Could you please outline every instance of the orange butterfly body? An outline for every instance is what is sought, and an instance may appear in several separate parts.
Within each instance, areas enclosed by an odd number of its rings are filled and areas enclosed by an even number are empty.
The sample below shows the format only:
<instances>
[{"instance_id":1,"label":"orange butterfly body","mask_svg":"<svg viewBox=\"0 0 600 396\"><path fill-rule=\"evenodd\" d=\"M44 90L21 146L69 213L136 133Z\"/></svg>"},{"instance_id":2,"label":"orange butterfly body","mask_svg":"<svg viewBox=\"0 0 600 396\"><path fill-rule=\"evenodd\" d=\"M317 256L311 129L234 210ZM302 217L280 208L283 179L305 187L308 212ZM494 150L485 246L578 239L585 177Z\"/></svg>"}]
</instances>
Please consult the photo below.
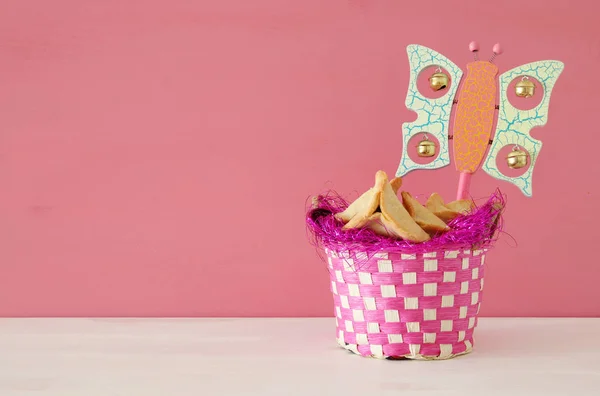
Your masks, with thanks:
<instances>
[{"instance_id":1,"label":"orange butterfly body","mask_svg":"<svg viewBox=\"0 0 600 396\"><path fill-rule=\"evenodd\" d=\"M479 167L487 149L491 135L495 109L496 91L496 84L495 79L498 72L497 66L487 61L478 61L467 64L467 75L459 92L453 131L454 159L457 170L463 172L474 173Z\"/></svg>"}]
</instances>

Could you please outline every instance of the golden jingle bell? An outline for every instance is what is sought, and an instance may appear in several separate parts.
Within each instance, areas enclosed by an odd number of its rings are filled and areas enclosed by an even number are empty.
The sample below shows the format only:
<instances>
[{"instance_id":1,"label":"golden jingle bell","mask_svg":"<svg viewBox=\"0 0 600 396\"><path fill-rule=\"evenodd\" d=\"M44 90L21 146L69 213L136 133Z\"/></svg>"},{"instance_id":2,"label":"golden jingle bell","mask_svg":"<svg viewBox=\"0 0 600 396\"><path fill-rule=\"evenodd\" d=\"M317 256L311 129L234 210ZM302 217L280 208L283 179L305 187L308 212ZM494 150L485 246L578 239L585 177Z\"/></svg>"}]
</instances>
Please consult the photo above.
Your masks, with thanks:
<instances>
[{"instance_id":1,"label":"golden jingle bell","mask_svg":"<svg viewBox=\"0 0 600 396\"><path fill-rule=\"evenodd\" d=\"M431 157L435 155L436 151L436 146L434 142L427 140L423 140L418 144L417 149L419 158L420 157Z\"/></svg>"},{"instance_id":2,"label":"golden jingle bell","mask_svg":"<svg viewBox=\"0 0 600 396\"><path fill-rule=\"evenodd\" d=\"M429 78L429 82L430 88L434 91L439 91L444 89L448 86L449 82L449 76L446 74L442 72L436 72Z\"/></svg>"},{"instance_id":3,"label":"golden jingle bell","mask_svg":"<svg viewBox=\"0 0 600 396\"><path fill-rule=\"evenodd\" d=\"M535 92L535 84L527 78L523 78L522 80L518 82L515 86L515 92L518 97L529 98L533 96Z\"/></svg>"},{"instance_id":4,"label":"golden jingle bell","mask_svg":"<svg viewBox=\"0 0 600 396\"><path fill-rule=\"evenodd\" d=\"M518 169L522 168L526 166L528 161L528 156L526 152L519 149L515 149L507 155L507 163L510 168L514 169Z\"/></svg>"}]
</instances>

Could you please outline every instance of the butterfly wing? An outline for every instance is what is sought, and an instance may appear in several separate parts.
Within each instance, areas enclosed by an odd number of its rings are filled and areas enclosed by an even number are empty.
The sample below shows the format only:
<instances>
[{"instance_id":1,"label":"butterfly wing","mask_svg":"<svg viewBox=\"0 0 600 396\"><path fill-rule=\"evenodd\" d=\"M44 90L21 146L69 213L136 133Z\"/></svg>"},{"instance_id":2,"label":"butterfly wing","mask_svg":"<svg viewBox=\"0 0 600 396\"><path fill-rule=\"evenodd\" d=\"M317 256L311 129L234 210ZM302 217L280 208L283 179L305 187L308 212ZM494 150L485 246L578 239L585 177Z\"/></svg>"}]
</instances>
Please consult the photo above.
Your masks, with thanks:
<instances>
[{"instance_id":1,"label":"butterfly wing","mask_svg":"<svg viewBox=\"0 0 600 396\"><path fill-rule=\"evenodd\" d=\"M408 45L407 50L410 66L410 77L406 104L407 108L417 113L417 119L413 122L403 124L403 144L401 160L395 176L401 177L416 169L436 169L449 165L450 161L448 138L449 123L452 106L463 73L461 69L447 58L434 50L420 45ZM421 72L431 66L438 66L445 69L451 78L451 84L446 93L442 97L433 99L427 98L420 93L417 86L417 81ZM439 142L439 154L435 160L427 164L416 164L408 155L408 143L410 139L420 132L426 132L436 137Z\"/></svg>"},{"instance_id":2,"label":"butterfly wing","mask_svg":"<svg viewBox=\"0 0 600 396\"><path fill-rule=\"evenodd\" d=\"M528 197L532 197L532 176L536 160L542 147L542 142L531 137L530 132L533 127L545 125L548 119L549 101L554 86L565 65L559 61L548 60L530 63L517 67L502 74L499 78L499 109L497 125L493 142L486 160L482 168L490 175L495 178L513 183ZM530 110L520 110L511 105L507 96L507 89L512 80L522 76L529 76L538 80L543 87L543 97L539 105ZM509 177L502 174L499 170L495 159L502 147L518 145L528 151L530 158L530 166L523 175L516 177Z\"/></svg>"}]
</instances>

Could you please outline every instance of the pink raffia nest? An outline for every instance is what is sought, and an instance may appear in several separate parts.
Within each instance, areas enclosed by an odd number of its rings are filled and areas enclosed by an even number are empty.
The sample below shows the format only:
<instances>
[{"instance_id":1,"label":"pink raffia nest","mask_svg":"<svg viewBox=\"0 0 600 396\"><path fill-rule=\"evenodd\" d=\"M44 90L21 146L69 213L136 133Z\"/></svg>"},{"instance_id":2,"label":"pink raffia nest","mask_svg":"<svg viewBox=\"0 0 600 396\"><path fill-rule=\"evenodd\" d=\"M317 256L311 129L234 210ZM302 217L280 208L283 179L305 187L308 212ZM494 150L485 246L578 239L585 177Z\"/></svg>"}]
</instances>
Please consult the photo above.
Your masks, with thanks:
<instances>
[{"instance_id":1,"label":"pink raffia nest","mask_svg":"<svg viewBox=\"0 0 600 396\"><path fill-rule=\"evenodd\" d=\"M472 213L460 216L448 223L450 231L435 235L429 241L418 243L379 235L367 228L342 230L343 223L335 218L334 214L342 212L348 207L348 202L335 192L331 191L316 197L316 205L309 208L306 214L306 221L309 238L314 246L334 252L364 252L369 256L379 252L411 254L465 248L474 248L481 249L490 247L494 243L502 229L502 215L505 205L505 199L497 189L483 204L476 206Z\"/></svg>"}]
</instances>

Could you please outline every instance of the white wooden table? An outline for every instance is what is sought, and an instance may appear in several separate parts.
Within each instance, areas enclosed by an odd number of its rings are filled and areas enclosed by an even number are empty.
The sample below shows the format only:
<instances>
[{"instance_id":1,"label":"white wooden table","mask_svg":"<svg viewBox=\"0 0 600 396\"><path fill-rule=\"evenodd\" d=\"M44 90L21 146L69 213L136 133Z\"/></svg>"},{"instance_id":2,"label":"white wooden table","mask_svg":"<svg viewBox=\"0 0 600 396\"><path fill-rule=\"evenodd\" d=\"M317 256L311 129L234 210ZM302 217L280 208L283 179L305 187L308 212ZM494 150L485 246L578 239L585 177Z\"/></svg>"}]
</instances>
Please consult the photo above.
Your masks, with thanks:
<instances>
[{"instance_id":1,"label":"white wooden table","mask_svg":"<svg viewBox=\"0 0 600 396\"><path fill-rule=\"evenodd\" d=\"M479 396L494 395L511 396L554 395L569 396L600 395L600 319L481 319L477 329L475 350L471 354L446 361L388 361L363 358L345 351L336 345L333 319L0 319L0 396L38 395L77 396L139 395L144 396L292 395L315 396L346 395L475 395Z\"/></svg>"}]
</instances>

